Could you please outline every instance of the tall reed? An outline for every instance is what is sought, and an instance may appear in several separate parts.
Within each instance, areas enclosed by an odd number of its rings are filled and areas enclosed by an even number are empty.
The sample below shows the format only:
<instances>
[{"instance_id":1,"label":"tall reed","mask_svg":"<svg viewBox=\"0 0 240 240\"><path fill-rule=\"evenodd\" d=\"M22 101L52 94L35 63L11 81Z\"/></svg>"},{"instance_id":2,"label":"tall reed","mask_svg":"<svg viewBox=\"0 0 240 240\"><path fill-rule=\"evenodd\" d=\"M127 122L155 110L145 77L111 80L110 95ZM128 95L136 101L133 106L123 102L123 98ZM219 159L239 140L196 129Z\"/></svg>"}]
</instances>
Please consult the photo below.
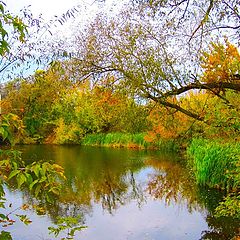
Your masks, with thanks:
<instances>
[{"instance_id":1,"label":"tall reed","mask_svg":"<svg viewBox=\"0 0 240 240\"><path fill-rule=\"evenodd\" d=\"M116 133L109 133L105 134L101 133L97 134L86 135L83 139L81 143L83 145L95 145L102 146L119 147L123 147L141 149L159 149L167 151L176 151L178 150L178 146L172 141L163 141L163 140L156 143L151 143L147 142L144 138L146 134L147 133L137 133L133 134L127 133L120 133L114 132Z\"/></svg>"},{"instance_id":2,"label":"tall reed","mask_svg":"<svg viewBox=\"0 0 240 240\"><path fill-rule=\"evenodd\" d=\"M224 143L220 141L213 140L197 139L193 139L190 145L187 149L187 154L191 157L190 160L196 179L197 183L201 185L207 185L211 187L215 187L219 188L230 189L236 187L237 183L237 177L230 177L230 173L234 171L237 165L240 160L240 143Z\"/></svg>"}]
</instances>

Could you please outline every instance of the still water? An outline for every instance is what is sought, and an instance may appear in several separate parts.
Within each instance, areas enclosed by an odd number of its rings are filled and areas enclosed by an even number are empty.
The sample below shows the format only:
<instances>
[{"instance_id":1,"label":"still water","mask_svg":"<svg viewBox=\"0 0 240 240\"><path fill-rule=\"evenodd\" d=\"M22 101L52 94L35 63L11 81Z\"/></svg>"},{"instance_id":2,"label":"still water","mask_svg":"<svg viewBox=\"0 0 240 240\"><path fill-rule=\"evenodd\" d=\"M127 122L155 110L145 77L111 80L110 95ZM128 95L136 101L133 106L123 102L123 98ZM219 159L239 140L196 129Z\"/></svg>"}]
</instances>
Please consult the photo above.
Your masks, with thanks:
<instances>
[{"instance_id":1,"label":"still water","mask_svg":"<svg viewBox=\"0 0 240 240\"><path fill-rule=\"evenodd\" d=\"M213 217L214 209L222 197L221 193L207 189L199 189L195 184L181 158L177 155L155 151L139 151L123 149L117 149L71 146L36 146L19 146L25 160L30 162L39 160L52 161L64 167L67 178L66 195L60 200L50 206L35 199L26 191L22 192L16 190L6 189L6 196L10 203L16 208L27 202L30 206L41 205L47 210L43 212L35 210L24 211L30 218L32 222L28 227L19 221L7 229L16 240L44 240L55 239L53 235L48 235L48 226L54 226L57 216L82 216L82 222L87 228L76 234L76 239L83 240L168 240L227 239L231 239L239 233L239 222L229 218L223 218L217 219ZM60 235L57 240L66 235Z\"/></svg>"}]
</instances>

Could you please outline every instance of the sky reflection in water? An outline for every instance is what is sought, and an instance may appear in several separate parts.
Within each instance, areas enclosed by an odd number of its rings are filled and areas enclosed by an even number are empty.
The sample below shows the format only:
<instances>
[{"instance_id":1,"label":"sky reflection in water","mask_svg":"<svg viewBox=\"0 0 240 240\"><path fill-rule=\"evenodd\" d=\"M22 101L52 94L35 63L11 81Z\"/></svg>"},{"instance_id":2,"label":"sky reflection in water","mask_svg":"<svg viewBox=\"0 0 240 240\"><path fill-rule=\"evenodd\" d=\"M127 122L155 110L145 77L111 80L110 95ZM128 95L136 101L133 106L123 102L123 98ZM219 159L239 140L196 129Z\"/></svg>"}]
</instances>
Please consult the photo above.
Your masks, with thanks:
<instances>
[{"instance_id":1,"label":"sky reflection in water","mask_svg":"<svg viewBox=\"0 0 240 240\"><path fill-rule=\"evenodd\" d=\"M84 223L89 227L78 235L76 239L93 240L122 240L126 239L133 240L178 239L204 239L209 236L213 239L230 239L237 231L237 223L231 220L225 219L216 223L211 214L218 196L206 190L200 191L194 184L186 168L180 164L178 156L156 152L133 151L124 149L114 149L71 146L20 146L24 153L24 158L34 161L39 159L48 160L52 159L65 168L65 172L68 179L67 193L62 200L69 203L65 204L59 202L51 206L47 206L48 212L47 216L39 216L35 213L27 211L33 223L26 227L21 223L17 223L10 229L15 240L50 239L55 238L48 235L47 227L52 225L57 216L68 214L75 215L82 214ZM22 201L32 202L32 197L26 192L7 192L7 197L18 207ZM210 199L214 195L213 201Z\"/></svg>"}]
</instances>

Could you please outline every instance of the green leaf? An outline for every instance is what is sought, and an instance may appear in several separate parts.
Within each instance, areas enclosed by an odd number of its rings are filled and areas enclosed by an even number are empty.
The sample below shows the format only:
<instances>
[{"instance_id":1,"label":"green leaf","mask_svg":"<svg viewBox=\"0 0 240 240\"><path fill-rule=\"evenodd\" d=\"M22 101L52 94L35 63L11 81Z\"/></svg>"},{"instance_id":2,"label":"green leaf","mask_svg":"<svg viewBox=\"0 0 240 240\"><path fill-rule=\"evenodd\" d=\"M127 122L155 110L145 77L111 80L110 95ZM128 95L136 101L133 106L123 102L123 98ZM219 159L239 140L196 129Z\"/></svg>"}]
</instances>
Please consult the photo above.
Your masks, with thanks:
<instances>
[{"instance_id":1,"label":"green leaf","mask_svg":"<svg viewBox=\"0 0 240 240\"><path fill-rule=\"evenodd\" d=\"M39 181L39 183L41 183L46 182L47 178L48 177L43 176Z\"/></svg>"},{"instance_id":2,"label":"green leaf","mask_svg":"<svg viewBox=\"0 0 240 240\"><path fill-rule=\"evenodd\" d=\"M3 14L4 12L4 7L2 3L0 3L0 10Z\"/></svg>"},{"instance_id":3,"label":"green leaf","mask_svg":"<svg viewBox=\"0 0 240 240\"><path fill-rule=\"evenodd\" d=\"M53 188L49 189L49 192L51 192L55 194L55 195L59 195L60 193L59 188L55 187L51 187Z\"/></svg>"},{"instance_id":4,"label":"green leaf","mask_svg":"<svg viewBox=\"0 0 240 240\"><path fill-rule=\"evenodd\" d=\"M20 188L21 187L23 183L25 183L27 179L23 173L22 173L18 175L17 178L18 188Z\"/></svg>"},{"instance_id":5,"label":"green leaf","mask_svg":"<svg viewBox=\"0 0 240 240\"><path fill-rule=\"evenodd\" d=\"M41 185L37 185L36 189L35 190L35 196L37 197L38 196L41 189Z\"/></svg>"},{"instance_id":6,"label":"green leaf","mask_svg":"<svg viewBox=\"0 0 240 240\"><path fill-rule=\"evenodd\" d=\"M12 240L11 234L10 233L5 231L1 231L0 236L0 240Z\"/></svg>"},{"instance_id":7,"label":"green leaf","mask_svg":"<svg viewBox=\"0 0 240 240\"><path fill-rule=\"evenodd\" d=\"M8 132L2 125L0 128L0 133L2 136L3 140L5 140L8 136Z\"/></svg>"},{"instance_id":8,"label":"green leaf","mask_svg":"<svg viewBox=\"0 0 240 240\"><path fill-rule=\"evenodd\" d=\"M33 181L33 179L31 175L32 174L26 173L25 172L25 177L26 175L28 185L31 185Z\"/></svg>"},{"instance_id":9,"label":"green leaf","mask_svg":"<svg viewBox=\"0 0 240 240\"><path fill-rule=\"evenodd\" d=\"M26 225L28 225L33 222L25 215L21 215L17 214L16 215L20 220L21 221Z\"/></svg>"},{"instance_id":10,"label":"green leaf","mask_svg":"<svg viewBox=\"0 0 240 240\"><path fill-rule=\"evenodd\" d=\"M40 168L39 164L37 164L32 167L32 168L37 178L38 176L39 178Z\"/></svg>"},{"instance_id":11,"label":"green leaf","mask_svg":"<svg viewBox=\"0 0 240 240\"><path fill-rule=\"evenodd\" d=\"M29 189L32 190L32 189L36 183L38 183L39 180L38 179L34 181L30 184Z\"/></svg>"},{"instance_id":12,"label":"green leaf","mask_svg":"<svg viewBox=\"0 0 240 240\"><path fill-rule=\"evenodd\" d=\"M8 219L6 215L2 214L0 214L0 218L3 219Z\"/></svg>"},{"instance_id":13,"label":"green leaf","mask_svg":"<svg viewBox=\"0 0 240 240\"><path fill-rule=\"evenodd\" d=\"M20 170L13 170L9 175L8 180L9 180L21 172Z\"/></svg>"}]
</instances>

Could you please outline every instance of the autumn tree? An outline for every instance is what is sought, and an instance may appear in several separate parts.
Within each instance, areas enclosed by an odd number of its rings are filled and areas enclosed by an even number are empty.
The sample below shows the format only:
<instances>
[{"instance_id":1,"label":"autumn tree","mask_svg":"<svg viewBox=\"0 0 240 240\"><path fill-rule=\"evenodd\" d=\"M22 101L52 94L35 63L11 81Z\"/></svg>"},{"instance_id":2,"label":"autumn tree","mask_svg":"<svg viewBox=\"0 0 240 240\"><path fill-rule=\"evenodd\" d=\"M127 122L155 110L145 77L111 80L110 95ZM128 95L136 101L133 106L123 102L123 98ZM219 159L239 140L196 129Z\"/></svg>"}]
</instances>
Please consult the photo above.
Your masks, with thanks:
<instances>
[{"instance_id":1,"label":"autumn tree","mask_svg":"<svg viewBox=\"0 0 240 240\"><path fill-rule=\"evenodd\" d=\"M222 87L223 90L226 83L232 84L232 89L237 89L238 85L240 68L240 55L237 47L232 44L226 39L224 44L211 42L210 46L208 51L203 52L201 58L202 68L204 69L204 73L202 79L203 82L208 83L214 83L216 84L220 82L223 86Z\"/></svg>"},{"instance_id":2,"label":"autumn tree","mask_svg":"<svg viewBox=\"0 0 240 240\"><path fill-rule=\"evenodd\" d=\"M2 110L4 114L9 113L13 113L17 115L22 119L24 124L26 128L27 133L32 137L36 135L43 137L47 135L53 129L54 125L53 121L56 117L52 111L53 106L58 102L60 98L71 86L71 82L67 76L59 69L56 65L51 66L46 70L37 70L34 75L26 79L17 79L6 84L5 87L5 93L6 95L2 101Z\"/></svg>"},{"instance_id":3,"label":"autumn tree","mask_svg":"<svg viewBox=\"0 0 240 240\"><path fill-rule=\"evenodd\" d=\"M140 104L137 104L134 100L124 93L124 91L115 90L108 86L107 82L116 80L113 76L109 76L103 79L97 84L91 87L91 82L90 80L83 82L73 84L61 97L58 102L56 102L52 108L52 114L56 117L55 124L56 122L55 135L55 143L62 143L79 142L87 134L101 133L118 132L136 133L144 131L147 129L147 124L146 117L148 113L147 109Z\"/></svg>"},{"instance_id":4,"label":"autumn tree","mask_svg":"<svg viewBox=\"0 0 240 240\"><path fill-rule=\"evenodd\" d=\"M216 42L224 36L229 36L230 40L236 41L239 31L239 16L238 9L239 3L236 1L208 1L183 1L179 2L173 1L144 1L136 5L129 6L128 10L124 10L117 16L109 18L103 15L98 17L90 24L88 29L77 36L76 41L78 51L75 57L71 61L71 67L79 73L79 78L84 80L84 76L92 76L96 79L102 74L113 72L118 78L117 84L127 90L130 94L151 100L165 107L172 108L188 116L197 120L206 122L205 118L197 113L183 107L179 101L172 102L172 98L186 93L191 90L204 90L213 92L221 98L219 91L214 91L214 89L228 89L239 92L240 90L240 85L238 69L235 68L231 70L231 79L234 78L234 82L226 82L224 78L216 81L206 81L202 76L206 69L201 61L203 52L207 52L208 47L211 46L211 42ZM232 16L234 25L226 25L226 22ZM235 46L235 57L237 53L237 49Z\"/></svg>"},{"instance_id":5,"label":"autumn tree","mask_svg":"<svg viewBox=\"0 0 240 240\"><path fill-rule=\"evenodd\" d=\"M79 9L77 6L68 10L60 16L55 16L47 22L41 15L37 16L34 16L29 7L25 7L17 14L11 13L11 10L7 9L6 1L0 1L0 53L2 57L0 64L0 73L3 81L11 80L13 78L26 76L26 71L33 71L39 67L47 66L48 64L57 59L62 59L67 57L66 47L63 43L64 40L59 40L54 38L54 34L59 27L67 22L70 18L74 18L78 13Z\"/></svg>"}]
</instances>

